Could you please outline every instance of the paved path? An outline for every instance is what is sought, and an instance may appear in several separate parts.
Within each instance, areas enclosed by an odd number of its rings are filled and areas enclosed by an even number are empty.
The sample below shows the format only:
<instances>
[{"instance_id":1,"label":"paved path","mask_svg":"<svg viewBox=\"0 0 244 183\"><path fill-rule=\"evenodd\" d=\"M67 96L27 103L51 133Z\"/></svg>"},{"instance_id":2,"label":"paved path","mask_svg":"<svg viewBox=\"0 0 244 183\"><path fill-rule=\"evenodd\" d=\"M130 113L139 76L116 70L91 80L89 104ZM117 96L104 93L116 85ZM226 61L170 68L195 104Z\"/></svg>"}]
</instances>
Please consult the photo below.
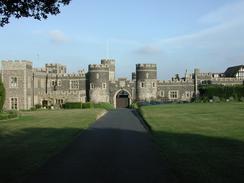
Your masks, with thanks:
<instances>
[{"instance_id":1,"label":"paved path","mask_svg":"<svg viewBox=\"0 0 244 183\"><path fill-rule=\"evenodd\" d=\"M160 157L160 153L158 147L152 142L151 135L146 130L136 116L128 109L121 109L109 112L103 117L97 121L94 125L84 132L69 146L62 152L53 158L34 175L32 177L29 182L38 183L72 183L76 182L83 183L159 183L167 182L172 183L173 181Z\"/></svg>"}]
</instances>

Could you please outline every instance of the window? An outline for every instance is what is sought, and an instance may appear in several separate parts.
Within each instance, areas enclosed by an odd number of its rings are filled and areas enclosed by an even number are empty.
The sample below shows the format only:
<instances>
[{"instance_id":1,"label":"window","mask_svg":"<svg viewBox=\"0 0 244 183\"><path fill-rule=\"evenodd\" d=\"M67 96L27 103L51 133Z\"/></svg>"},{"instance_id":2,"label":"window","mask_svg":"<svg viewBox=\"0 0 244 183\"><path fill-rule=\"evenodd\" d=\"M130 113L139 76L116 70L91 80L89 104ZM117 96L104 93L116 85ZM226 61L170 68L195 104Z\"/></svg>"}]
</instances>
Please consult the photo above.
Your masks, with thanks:
<instances>
[{"instance_id":1,"label":"window","mask_svg":"<svg viewBox=\"0 0 244 183\"><path fill-rule=\"evenodd\" d=\"M154 88L156 87L156 83L154 81L152 84L153 89Z\"/></svg>"},{"instance_id":2,"label":"window","mask_svg":"<svg viewBox=\"0 0 244 183\"><path fill-rule=\"evenodd\" d=\"M56 81L54 80L51 81L51 86L55 86L56 85Z\"/></svg>"},{"instance_id":3,"label":"window","mask_svg":"<svg viewBox=\"0 0 244 183\"><path fill-rule=\"evenodd\" d=\"M99 73L96 74L96 75L97 80L98 79L100 78Z\"/></svg>"},{"instance_id":4,"label":"window","mask_svg":"<svg viewBox=\"0 0 244 183\"><path fill-rule=\"evenodd\" d=\"M18 108L18 102L17 98L10 98L10 108L13 110L17 110Z\"/></svg>"},{"instance_id":5,"label":"window","mask_svg":"<svg viewBox=\"0 0 244 183\"><path fill-rule=\"evenodd\" d=\"M65 102L64 101L63 99L56 99L56 104L61 105Z\"/></svg>"},{"instance_id":6,"label":"window","mask_svg":"<svg viewBox=\"0 0 244 183\"><path fill-rule=\"evenodd\" d=\"M172 99L177 99L178 97L178 91L170 91L169 94L169 98Z\"/></svg>"},{"instance_id":7,"label":"window","mask_svg":"<svg viewBox=\"0 0 244 183\"><path fill-rule=\"evenodd\" d=\"M106 89L106 83L102 83L102 88L105 89Z\"/></svg>"},{"instance_id":8,"label":"window","mask_svg":"<svg viewBox=\"0 0 244 183\"><path fill-rule=\"evenodd\" d=\"M190 98L191 96L190 92L188 91L186 91L186 98Z\"/></svg>"},{"instance_id":9,"label":"window","mask_svg":"<svg viewBox=\"0 0 244 183\"><path fill-rule=\"evenodd\" d=\"M164 91L160 91L160 97L164 97Z\"/></svg>"},{"instance_id":10,"label":"window","mask_svg":"<svg viewBox=\"0 0 244 183\"><path fill-rule=\"evenodd\" d=\"M141 82L140 85L141 88L144 88L145 87L145 83L143 82Z\"/></svg>"},{"instance_id":11,"label":"window","mask_svg":"<svg viewBox=\"0 0 244 183\"><path fill-rule=\"evenodd\" d=\"M95 87L93 83L90 83L90 89L94 89Z\"/></svg>"},{"instance_id":12,"label":"window","mask_svg":"<svg viewBox=\"0 0 244 183\"><path fill-rule=\"evenodd\" d=\"M61 80L58 80L58 86L61 86Z\"/></svg>"},{"instance_id":13,"label":"window","mask_svg":"<svg viewBox=\"0 0 244 183\"><path fill-rule=\"evenodd\" d=\"M79 89L79 80L71 80L70 83L70 89Z\"/></svg>"},{"instance_id":14,"label":"window","mask_svg":"<svg viewBox=\"0 0 244 183\"><path fill-rule=\"evenodd\" d=\"M17 77L11 77L10 80L10 88L17 88L18 86Z\"/></svg>"}]
</instances>

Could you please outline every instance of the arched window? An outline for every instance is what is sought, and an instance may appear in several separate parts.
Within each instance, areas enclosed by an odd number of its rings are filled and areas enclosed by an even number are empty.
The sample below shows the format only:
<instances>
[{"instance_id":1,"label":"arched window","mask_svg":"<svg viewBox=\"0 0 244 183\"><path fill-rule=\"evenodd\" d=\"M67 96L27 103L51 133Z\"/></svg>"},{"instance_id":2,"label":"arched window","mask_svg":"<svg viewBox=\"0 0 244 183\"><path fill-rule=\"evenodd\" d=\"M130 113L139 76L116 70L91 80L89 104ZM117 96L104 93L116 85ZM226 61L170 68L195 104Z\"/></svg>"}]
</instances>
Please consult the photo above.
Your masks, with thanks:
<instances>
[{"instance_id":1,"label":"arched window","mask_svg":"<svg viewBox=\"0 0 244 183\"><path fill-rule=\"evenodd\" d=\"M99 73L98 74L97 72L96 77L98 80L100 76L99 77Z\"/></svg>"}]
</instances>

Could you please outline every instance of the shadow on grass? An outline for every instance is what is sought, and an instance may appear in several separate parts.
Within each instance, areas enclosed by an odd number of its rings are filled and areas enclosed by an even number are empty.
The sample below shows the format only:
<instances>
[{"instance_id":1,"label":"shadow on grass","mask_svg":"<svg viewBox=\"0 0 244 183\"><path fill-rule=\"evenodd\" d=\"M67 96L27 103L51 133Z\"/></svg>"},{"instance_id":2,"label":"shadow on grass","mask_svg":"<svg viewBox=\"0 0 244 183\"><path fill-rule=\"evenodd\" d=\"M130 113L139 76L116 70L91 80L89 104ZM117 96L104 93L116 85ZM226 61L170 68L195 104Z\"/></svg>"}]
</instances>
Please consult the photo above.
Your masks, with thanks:
<instances>
[{"instance_id":1,"label":"shadow on grass","mask_svg":"<svg viewBox=\"0 0 244 183\"><path fill-rule=\"evenodd\" d=\"M185 134L171 133L159 131L153 131L153 136L156 143L160 146L163 159L170 165L170 168L173 173L181 182L194 183L233 183L231 182L239 183L244 182L244 142L236 140L206 136L194 134Z\"/></svg>"},{"instance_id":2,"label":"shadow on grass","mask_svg":"<svg viewBox=\"0 0 244 183\"><path fill-rule=\"evenodd\" d=\"M70 128L61 129L49 128L30 128L24 129L16 134L12 134L0 135L0 182L6 183L11 182L21 182L37 169L41 166L33 178L34 182L137 182L161 182L158 180L171 180L167 176L174 174L179 182L196 183L225 183L230 182L241 183L244 179L244 143L240 141L221 138L209 137L191 134L176 134L157 131L153 133L153 138L156 143L160 145L161 155L159 152L158 146L153 143L150 135L144 131L131 131L126 129L108 129L102 128L90 128L77 137L82 129ZM63 149L68 144L68 148Z\"/></svg>"},{"instance_id":3,"label":"shadow on grass","mask_svg":"<svg viewBox=\"0 0 244 183\"><path fill-rule=\"evenodd\" d=\"M67 128L63 129L53 128L27 128L14 133L9 132L7 133L0 129L0 181L1 183L22 182L31 172L44 164L48 159L56 154L60 151L77 137L83 129L77 128Z\"/></svg>"}]
</instances>

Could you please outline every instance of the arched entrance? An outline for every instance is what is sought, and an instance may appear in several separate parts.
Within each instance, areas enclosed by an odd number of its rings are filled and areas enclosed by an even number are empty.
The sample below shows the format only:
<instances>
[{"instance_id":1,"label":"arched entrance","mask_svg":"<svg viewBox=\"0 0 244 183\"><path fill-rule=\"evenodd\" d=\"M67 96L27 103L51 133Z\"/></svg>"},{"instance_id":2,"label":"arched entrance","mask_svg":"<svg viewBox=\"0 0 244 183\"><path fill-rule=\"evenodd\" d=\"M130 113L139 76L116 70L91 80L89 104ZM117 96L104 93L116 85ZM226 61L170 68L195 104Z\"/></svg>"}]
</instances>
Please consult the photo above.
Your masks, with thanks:
<instances>
[{"instance_id":1,"label":"arched entrance","mask_svg":"<svg viewBox=\"0 0 244 183\"><path fill-rule=\"evenodd\" d=\"M131 102L131 97L130 93L126 90L124 89L120 89L122 90L117 91L114 96L114 107L117 108L126 108L130 106Z\"/></svg>"}]
</instances>

